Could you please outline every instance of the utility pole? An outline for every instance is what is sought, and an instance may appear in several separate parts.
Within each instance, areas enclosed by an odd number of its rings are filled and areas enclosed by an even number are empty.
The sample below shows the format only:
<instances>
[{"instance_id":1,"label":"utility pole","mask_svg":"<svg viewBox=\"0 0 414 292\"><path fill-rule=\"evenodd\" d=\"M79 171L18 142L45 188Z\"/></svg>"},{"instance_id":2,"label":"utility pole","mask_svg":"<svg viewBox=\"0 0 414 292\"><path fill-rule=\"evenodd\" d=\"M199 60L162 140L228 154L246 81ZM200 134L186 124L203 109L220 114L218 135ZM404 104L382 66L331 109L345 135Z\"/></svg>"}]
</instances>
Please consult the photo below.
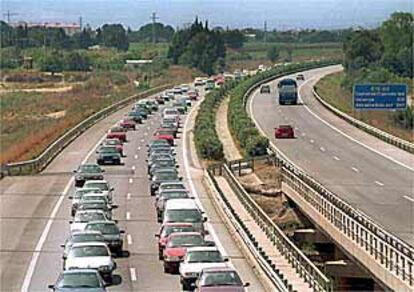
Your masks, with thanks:
<instances>
[{"instance_id":1,"label":"utility pole","mask_svg":"<svg viewBox=\"0 0 414 292\"><path fill-rule=\"evenodd\" d=\"M264 24L264 42L267 42L267 22L265 19Z\"/></svg>"},{"instance_id":2,"label":"utility pole","mask_svg":"<svg viewBox=\"0 0 414 292\"><path fill-rule=\"evenodd\" d=\"M11 16L16 16L19 14L15 13L11 13L8 9L7 13L4 13L3 16L6 16L7 20L7 22L10 26Z\"/></svg>"},{"instance_id":3,"label":"utility pole","mask_svg":"<svg viewBox=\"0 0 414 292\"><path fill-rule=\"evenodd\" d=\"M156 16L156 12L153 12L151 17L150 18L152 21L152 42L155 43L156 43L156 37L155 28L156 20L160 18Z\"/></svg>"},{"instance_id":4,"label":"utility pole","mask_svg":"<svg viewBox=\"0 0 414 292\"><path fill-rule=\"evenodd\" d=\"M82 15L81 17L80 15L79 20L80 31L82 31L83 22Z\"/></svg>"}]
</instances>

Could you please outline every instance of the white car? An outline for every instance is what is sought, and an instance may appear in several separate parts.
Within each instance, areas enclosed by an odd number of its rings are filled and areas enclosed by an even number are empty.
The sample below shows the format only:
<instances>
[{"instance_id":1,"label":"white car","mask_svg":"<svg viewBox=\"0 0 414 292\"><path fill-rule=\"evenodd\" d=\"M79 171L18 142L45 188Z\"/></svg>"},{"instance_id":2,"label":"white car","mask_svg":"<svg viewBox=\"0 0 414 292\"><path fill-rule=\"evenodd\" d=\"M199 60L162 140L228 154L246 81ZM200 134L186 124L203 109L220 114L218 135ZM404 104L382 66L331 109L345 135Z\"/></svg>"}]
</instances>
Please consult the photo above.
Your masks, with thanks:
<instances>
[{"instance_id":1,"label":"white car","mask_svg":"<svg viewBox=\"0 0 414 292\"><path fill-rule=\"evenodd\" d=\"M74 216L78 208L80 201L85 194L92 193L101 193L101 190L98 188L90 188L82 187L84 188L76 189L73 195L68 196L68 198L72 200L71 215Z\"/></svg>"},{"instance_id":2,"label":"white car","mask_svg":"<svg viewBox=\"0 0 414 292\"><path fill-rule=\"evenodd\" d=\"M111 204L108 199L107 195L103 194L105 193L99 192L101 193L92 193L85 194L83 195L81 200L80 200L79 204L81 204L85 202L90 201L102 200L106 202L106 204L111 205Z\"/></svg>"},{"instance_id":3,"label":"white car","mask_svg":"<svg viewBox=\"0 0 414 292\"><path fill-rule=\"evenodd\" d=\"M180 85L182 93L187 93L190 88L189 88L188 84L182 84Z\"/></svg>"},{"instance_id":4,"label":"white car","mask_svg":"<svg viewBox=\"0 0 414 292\"><path fill-rule=\"evenodd\" d=\"M223 257L217 247L199 246L201 247L192 247L188 248L185 256L183 261L180 265L179 269L180 277L180 281L182 285L182 290L191 290L192 284L196 282L202 270L206 268L211 268L213 267L218 268L229 267L228 258Z\"/></svg>"},{"instance_id":5,"label":"white car","mask_svg":"<svg viewBox=\"0 0 414 292\"><path fill-rule=\"evenodd\" d=\"M191 197L188 191L180 189L176 190L170 189L172 190L165 190L159 193L156 197L155 205L157 213L158 222L160 223L162 220L163 213L165 205L168 200L174 199L191 198Z\"/></svg>"},{"instance_id":6,"label":"white car","mask_svg":"<svg viewBox=\"0 0 414 292\"><path fill-rule=\"evenodd\" d=\"M86 242L82 243L77 243L73 244L68 253L64 266L64 270L76 269L97 269L106 282L112 282L112 272L116 269L116 265L112 258L110 251L106 243L100 242Z\"/></svg>"},{"instance_id":7,"label":"white car","mask_svg":"<svg viewBox=\"0 0 414 292\"><path fill-rule=\"evenodd\" d=\"M178 120L179 116L179 113L177 109L175 108L167 108L163 110L162 117L164 119L174 119Z\"/></svg>"},{"instance_id":8,"label":"white car","mask_svg":"<svg viewBox=\"0 0 414 292\"><path fill-rule=\"evenodd\" d=\"M88 223L94 221L105 221L109 220L106 216L104 211L100 210L81 210L77 212L74 218L74 220L69 221L70 223L70 227L71 233L78 231L83 231Z\"/></svg>"},{"instance_id":9,"label":"white car","mask_svg":"<svg viewBox=\"0 0 414 292\"><path fill-rule=\"evenodd\" d=\"M196 77L198 78L195 78L194 82L194 86L204 86L206 82L206 79L201 77Z\"/></svg>"},{"instance_id":10,"label":"white car","mask_svg":"<svg viewBox=\"0 0 414 292\"><path fill-rule=\"evenodd\" d=\"M110 185L107 181L103 180L90 180L86 182L85 181L84 188L96 188L100 189L101 192L108 197L108 202L112 204L112 200L114 188L110 186Z\"/></svg>"}]
</instances>

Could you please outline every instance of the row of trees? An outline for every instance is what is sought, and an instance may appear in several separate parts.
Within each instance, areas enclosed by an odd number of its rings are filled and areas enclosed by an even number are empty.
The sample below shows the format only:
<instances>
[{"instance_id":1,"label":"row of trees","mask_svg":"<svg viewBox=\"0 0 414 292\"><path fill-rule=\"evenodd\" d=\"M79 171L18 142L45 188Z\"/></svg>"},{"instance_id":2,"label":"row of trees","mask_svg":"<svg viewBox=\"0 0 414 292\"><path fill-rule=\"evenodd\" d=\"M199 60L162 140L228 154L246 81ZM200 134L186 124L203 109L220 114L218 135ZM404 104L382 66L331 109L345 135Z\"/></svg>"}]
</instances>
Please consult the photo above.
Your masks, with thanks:
<instances>
[{"instance_id":1,"label":"row of trees","mask_svg":"<svg viewBox=\"0 0 414 292\"><path fill-rule=\"evenodd\" d=\"M195 22L189 28L176 31L174 35L168 51L168 57L173 64L181 64L196 68L210 75L217 71L223 70L225 63L225 58L226 50L224 40L222 34L216 30L210 30L208 27L208 23L206 21L205 25L196 18Z\"/></svg>"}]
</instances>

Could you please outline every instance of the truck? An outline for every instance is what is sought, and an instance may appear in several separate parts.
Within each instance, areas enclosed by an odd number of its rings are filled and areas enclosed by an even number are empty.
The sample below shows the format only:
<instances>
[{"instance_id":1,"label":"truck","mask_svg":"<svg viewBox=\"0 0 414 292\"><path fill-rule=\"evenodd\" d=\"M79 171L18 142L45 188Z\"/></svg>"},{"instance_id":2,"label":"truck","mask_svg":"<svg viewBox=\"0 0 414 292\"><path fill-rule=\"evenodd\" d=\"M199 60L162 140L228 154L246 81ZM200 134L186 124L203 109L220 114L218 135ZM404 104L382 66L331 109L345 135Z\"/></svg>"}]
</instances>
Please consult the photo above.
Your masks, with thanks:
<instances>
[{"instance_id":1,"label":"truck","mask_svg":"<svg viewBox=\"0 0 414 292\"><path fill-rule=\"evenodd\" d=\"M290 78L286 78L279 81L278 86L278 97L279 103L280 105L293 104L293 105L297 104L298 95L297 90L297 84L295 80Z\"/></svg>"}]
</instances>

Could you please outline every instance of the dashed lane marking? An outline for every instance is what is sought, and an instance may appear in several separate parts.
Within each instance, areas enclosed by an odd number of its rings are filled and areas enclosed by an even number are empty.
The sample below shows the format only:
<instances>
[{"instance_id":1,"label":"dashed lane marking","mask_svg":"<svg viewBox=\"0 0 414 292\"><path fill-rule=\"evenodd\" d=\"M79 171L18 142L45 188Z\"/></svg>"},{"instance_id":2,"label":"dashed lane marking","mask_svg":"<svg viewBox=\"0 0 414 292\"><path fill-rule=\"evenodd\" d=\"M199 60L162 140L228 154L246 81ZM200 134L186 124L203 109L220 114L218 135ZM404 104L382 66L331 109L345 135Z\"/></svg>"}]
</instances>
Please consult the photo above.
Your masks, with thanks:
<instances>
[{"instance_id":1,"label":"dashed lane marking","mask_svg":"<svg viewBox=\"0 0 414 292\"><path fill-rule=\"evenodd\" d=\"M130 268L130 273L131 281L137 281L136 273L136 269L134 268Z\"/></svg>"},{"instance_id":2,"label":"dashed lane marking","mask_svg":"<svg viewBox=\"0 0 414 292\"><path fill-rule=\"evenodd\" d=\"M340 159L339 157L335 156L333 156L333 159L337 161L341 160Z\"/></svg>"},{"instance_id":3,"label":"dashed lane marking","mask_svg":"<svg viewBox=\"0 0 414 292\"><path fill-rule=\"evenodd\" d=\"M413 204L414 202L414 198L406 195L405 195L402 197L412 202Z\"/></svg>"},{"instance_id":4,"label":"dashed lane marking","mask_svg":"<svg viewBox=\"0 0 414 292\"><path fill-rule=\"evenodd\" d=\"M132 237L129 233L127 236L127 241L128 245L132 245Z\"/></svg>"},{"instance_id":5,"label":"dashed lane marking","mask_svg":"<svg viewBox=\"0 0 414 292\"><path fill-rule=\"evenodd\" d=\"M383 183L379 181L375 181L375 185L376 184L380 186L384 186L384 184Z\"/></svg>"},{"instance_id":6,"label":"dashed lane marking","mask_svg":"<svg viewBox=\"0 0 414 292\"><path fill-rule=\"evenodd\" d=\"M126 220L130 220L130 212L126 212Z\"/></svg>"},{"instance_id":7,"label":"dashed lane marking","mask_svg":"<svg viewBox=\"0 0 414 292\"><path fill-rule=\"evenodd\" d=\"M350 168L355 172L358 173L360 171L356 168L354 167Z\"/></svg>"}]
</instances>

